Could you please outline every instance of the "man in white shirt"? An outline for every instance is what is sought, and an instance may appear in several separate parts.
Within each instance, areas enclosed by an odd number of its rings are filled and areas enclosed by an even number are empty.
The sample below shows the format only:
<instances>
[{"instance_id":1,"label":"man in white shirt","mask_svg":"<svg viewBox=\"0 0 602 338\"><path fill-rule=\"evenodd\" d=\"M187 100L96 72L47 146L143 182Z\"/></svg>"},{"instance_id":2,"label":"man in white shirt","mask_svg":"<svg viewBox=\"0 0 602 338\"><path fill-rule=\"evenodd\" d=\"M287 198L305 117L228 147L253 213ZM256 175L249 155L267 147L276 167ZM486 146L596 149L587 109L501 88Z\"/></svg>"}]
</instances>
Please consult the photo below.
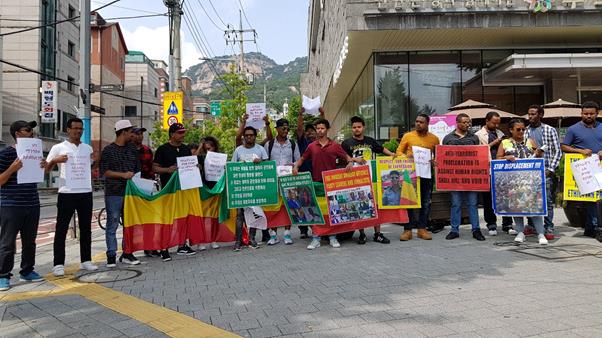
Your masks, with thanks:
<instances>
[{"instance_id":1,"label":"man in white shirt","mask_svg":"<svg viewBox=\"0 0 602 338\"><path fill-rule=\"evenodd\" d=\"M67 128L68 140L53 146L48 154L46 171L50 172L55 165L59 164L59 188L58 192L56 229L54 241L54 261L53 274L58 277L64 275L65 253L65 241L71 219L77 210L80 232L80 248L81 268L89 271L93 271L99 268L91 262L91 224L93 201L91 179L92 154L93 150L91 146L80 142L83 131L83 121L78 118L72 118L67 121ZM67 172L67 166L72 163L84 163L84 166L77 166L80 171L77 177L72 177Z\"/></svg>"}]
</instances>

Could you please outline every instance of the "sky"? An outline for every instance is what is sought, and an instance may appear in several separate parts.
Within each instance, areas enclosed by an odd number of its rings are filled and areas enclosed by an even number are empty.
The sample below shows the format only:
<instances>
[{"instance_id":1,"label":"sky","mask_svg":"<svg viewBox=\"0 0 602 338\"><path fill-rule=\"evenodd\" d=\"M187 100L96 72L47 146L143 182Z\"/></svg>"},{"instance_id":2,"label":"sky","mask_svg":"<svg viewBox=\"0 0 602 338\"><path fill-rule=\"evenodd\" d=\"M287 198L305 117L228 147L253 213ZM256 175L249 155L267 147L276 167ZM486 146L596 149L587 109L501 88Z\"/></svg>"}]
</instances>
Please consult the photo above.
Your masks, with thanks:
<instances>
[{"instance_id":1,"label":"sky","mask_svg":"<svg viewBox=\"0 0 602 338\"><path fill-rule=\"evenodd\" d=\"M285 64L299 57L307 55L307 32L309 0L185 0L184 7L186 19L182 19L182 70L201 62L199 58L234 54L239 52L239 45L226 44L224 36L225 25L239 27L239 11L242 6L246 15L242 17L243 29L255 29L257 33L256 45L253 41L244 42L244 53L259 51L271 58L279 64ZM163 16L129 19L117 19L124 17L158 14L168 12L162 0L122 0L99 11L105 19L117 18L109 21L116 21L120 24L128 49L144 52L150 59L161 59L168 63L169 47L169 37L168 18ZM91 0L91 8L94 9L110 2L109 0ZM195 41L195 36L201 36L196 40L203 39L207 47L198 47ZM252 33L246 33L245 39L253 39ZM187 19L197 29L189 29Z\"/></svg>"}]
</instances>

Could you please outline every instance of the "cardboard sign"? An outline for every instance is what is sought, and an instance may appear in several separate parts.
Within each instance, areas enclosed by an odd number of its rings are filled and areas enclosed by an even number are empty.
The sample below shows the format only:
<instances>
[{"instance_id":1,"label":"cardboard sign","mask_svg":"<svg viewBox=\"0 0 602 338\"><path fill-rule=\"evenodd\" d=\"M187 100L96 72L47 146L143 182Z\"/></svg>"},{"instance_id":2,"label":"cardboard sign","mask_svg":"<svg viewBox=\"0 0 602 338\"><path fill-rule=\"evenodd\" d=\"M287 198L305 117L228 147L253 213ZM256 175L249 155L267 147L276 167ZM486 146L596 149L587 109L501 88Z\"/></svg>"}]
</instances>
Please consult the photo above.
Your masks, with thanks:
<instances>
[{"instance_id":1,"label":"cardboard sign","mask_svg":"<svg viewBox=\"0 0 602 338\"><path fill-rule=\"evenodd\" d=\"M178 174L180 182L181 189L184 190L192 189L202 187L202 180L198 166L198 160L197 156L185 156L183 157L178 157L177 160Z\"/></svg>"},{"instance_id":2,"label":"cardboard sign","mask_svg":"<svg viewBox=\"0 0 602 338\"><path fill-rule=\"evenodd\" d=\"M587 157L581 154L571 153L566 153L564 163L564 180L563 199L568 200L590 202L595 202L601 199L601 191L599 190L592 193L586 194L582 194L579 189L576 181L574 177L572 167L570 163L585 159Z\"/></svg>"},{"instance_id":3,"label":"cardboard sign","mask_svg":"<svg viewBox=\"0 0 602 338\"><path fill-rule=\"evenodd\" d=\"M266 115L266 103L246 103L246 113L248 114L248 118L246 122L246 126L250 126L258 130L262 130L265 125L265 121L263 120Z\"/></svg>"},{"instance_id":4,"label":"cardboard sign","mask_svg":"<svg viewBox=\"0 0 602 338\"><path fill-rule=\"evenodd\" d=\"M44 181L44 168L39 167L43 158L43 149L42 140L33 138L17 138L17 142L16 147L17 157L21 159L23 165L21 169L18 170L17 175L17 184L32 183L39 183Z\"/></svg>"},{"instance_id":5,"label":"cardboard sign","mask_svg":"<svg viewBox=\"0 0 602 338\"><path fill-rule=\"evenodd\" d=\"M505 160L495 160L491 162L492 182L492 199L494 212L498 215L503 216L547 216L547 203L545 181L545 167L543 158L530 158L528 159L518 159L513 162Z\"/></svg>"},{"instance_id":6,"label":"cardboard sign","mask_svg":"<svg viewBox=\"0 0 602 338\"><path fill-rule=\"evenodd\" d=\"M226 164L226 178L227 196L228 208L243 208L247 207L278 204L278 191L276 167L275 161L265 161L257 164L250 162L230 162Z\"/></svg>"},{"instance_id":7,"label":"cardboard sign","mask_svg":"<svg viewBox=\"0 0 602 338\"><path fill-rule=\"evenodd\" d=\"M324 224L325 221L318 204L310 172L304 172L295 176L291 175L287 176L283 176L279 178L280 184L280 189L284 203L292 225L309 225Z\"/></svg>"},{"instance_id":8,"label":"cardboard sign","mask_svg":"<svg viewBox=\"0 0 602 338\"><path fill-rule=\"evenodd\" d=\"M420 179L416 174L414 162L410 159L406 158L397 158L393 161L391 157L378 157L376 161L377 170L377 179L378 205L379 209L421 208L420 191Z\"/></svg>"},{"instance_id":9,"label":"cardboard sign","mask_svg":"<svg viewBox=\"0 0 602 338\"><path fill-rule=\"evenodd\" d=\"M217 182L224 175L225 171L225 167L227 160L227 154L219 153L208 151L204 163L204 173L206 181Z\"/></svg>"},{"instance_id":10,"label":"cardboard sign","mask_svg":"<svg viewBox=\"0 0 602 338\"><path fill-rule=\"evenodd\" d=\"M67 162L65 164L65 184L68 188L73 189L81 189L79 188L87 189L91 189L91 162L90 155L86 153L82 155L69 153Z\"/></svg>"},{"instance_id":11,"label":"cardboard sign","mask_svg":"<svg viewBox=\"0 0 602 338\"><path fill-rule=\"evenodd\" d=\"M473 146L436 146L436 160L437 164L436 173L436 187L438 191L490 191L489 147L485 145L477 145Z\"/></svg>"}]
</instances>

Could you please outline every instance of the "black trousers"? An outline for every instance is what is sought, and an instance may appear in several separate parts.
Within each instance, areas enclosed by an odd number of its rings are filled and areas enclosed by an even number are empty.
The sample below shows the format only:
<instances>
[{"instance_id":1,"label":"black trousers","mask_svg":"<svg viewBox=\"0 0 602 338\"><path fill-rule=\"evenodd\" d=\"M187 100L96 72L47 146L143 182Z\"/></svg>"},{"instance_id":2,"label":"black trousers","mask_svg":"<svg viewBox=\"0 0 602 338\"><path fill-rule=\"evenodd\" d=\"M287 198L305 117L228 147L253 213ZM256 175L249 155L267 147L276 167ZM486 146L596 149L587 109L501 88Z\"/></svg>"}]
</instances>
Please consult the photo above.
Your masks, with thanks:
<instances>
[{"instance_id":1,"label":"black trousers","mask_svg":"<svg viewBox=\"0 0 602 338\"><path fill-rule=\"evenodd\" d=\"M481 194L483 202L484 219L489 230L493 230L496 229L497 219L493 209L492 200L492 195L490 191L482 192Z\"/></svg>"},{"instance_id":2,"label":"black trousers","mask_svg":"<svg viewBox=\"0 0 602 338\"><path fill-rule=\"evenodd\" d=\"M81 262L91 261L91 225L93 202L92 192L88 193L59 193L57 203L58 213L57 211L56 229L53 248L54 252L54 265L64 265L65 261L65 242L71 220L75 211L77 211L78 217L78 221L80 232L80 254Z\"/></svg>"},{"instance_id":3,"label":"black trousers","mask_svg":"<svg viewBox=\"0 0 602 338\"><path fill-rule=\"evenodd\" d=\"M36 241L40 212L40 207L18 207L2 206L0 209L0 278L10 278L12 270L14 266L14 258L16 250L16 242L17 234L20 233L22 246L20 275L26 275L34 270L36 247Z\"/></svg>"}]
</instances>

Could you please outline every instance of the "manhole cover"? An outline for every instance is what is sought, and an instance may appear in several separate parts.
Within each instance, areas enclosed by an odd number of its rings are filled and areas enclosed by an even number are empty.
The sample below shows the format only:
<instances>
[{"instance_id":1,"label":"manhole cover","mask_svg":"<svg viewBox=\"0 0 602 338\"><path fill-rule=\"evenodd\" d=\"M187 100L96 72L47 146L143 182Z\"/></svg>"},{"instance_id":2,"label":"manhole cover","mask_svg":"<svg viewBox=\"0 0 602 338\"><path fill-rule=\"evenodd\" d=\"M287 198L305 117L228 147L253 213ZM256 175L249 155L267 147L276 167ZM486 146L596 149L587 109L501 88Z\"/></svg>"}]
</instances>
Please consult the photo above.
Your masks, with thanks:
<instances>
[{"instance_id":1,"label":"manhole cover","mask_svg":"<svg viewBox=\"0 0 602 338\"><path fill-rule=\"evenodd\" d=\"M602 252L602 247L584 244L576 244L574 245L542 246L536 246L520 247L512 250L512 251L550 260L559 260L577 258L592 256L600 256Z\"/></svg>"},{"instance_id":2,"label":"manhole cover","mask_svg":"<svg viewBox=\"0 0 602 338\"><path fill-rule=\"evenodd\" d=\"M100 271L96 271L85 273L77 277L76 276L76 280L86 283L108 283L126 280L138 277L143 273L139 270L118 268L116 269L106 270Z\"/></svg>"}]
</instances>

